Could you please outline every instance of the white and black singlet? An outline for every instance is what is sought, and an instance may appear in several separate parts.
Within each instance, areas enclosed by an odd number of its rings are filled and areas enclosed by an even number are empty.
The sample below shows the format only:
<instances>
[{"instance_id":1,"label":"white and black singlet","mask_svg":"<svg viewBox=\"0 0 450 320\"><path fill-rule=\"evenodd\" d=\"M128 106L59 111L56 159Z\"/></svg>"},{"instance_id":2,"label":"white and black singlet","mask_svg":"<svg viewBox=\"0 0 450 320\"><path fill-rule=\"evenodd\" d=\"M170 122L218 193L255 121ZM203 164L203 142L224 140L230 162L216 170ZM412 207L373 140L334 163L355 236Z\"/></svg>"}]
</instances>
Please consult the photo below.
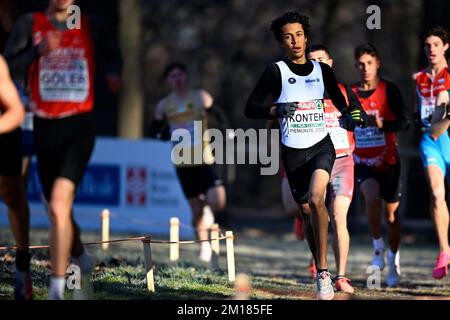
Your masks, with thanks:
<instances>
[{"instance_id":1,"label":"white and black singlet","mask_svg":"<svg viewBox=\"0 0 450 320\"><path fill-rule=\"evenodd\" d=\"M316 169L323 169L330 174L333 166L336 154L330 137L326 129L323 103L325 90L339 111L343 110L348 107L344 96L343 96L333 72L329 66L325 64L308 60L305 64L296 64L288 59L284 59L267 67L249 98L245 110L245 114L248 118L257 119L271 119L270 110L273 104L287 102L296 102L298 106L294 116L280 119L281 143L282 158L293 195L295 200L300 203L306 203L308 199L308 193L311 176ZM267 106L268 97L273 102Z\"/></svg>"}]
</instances>

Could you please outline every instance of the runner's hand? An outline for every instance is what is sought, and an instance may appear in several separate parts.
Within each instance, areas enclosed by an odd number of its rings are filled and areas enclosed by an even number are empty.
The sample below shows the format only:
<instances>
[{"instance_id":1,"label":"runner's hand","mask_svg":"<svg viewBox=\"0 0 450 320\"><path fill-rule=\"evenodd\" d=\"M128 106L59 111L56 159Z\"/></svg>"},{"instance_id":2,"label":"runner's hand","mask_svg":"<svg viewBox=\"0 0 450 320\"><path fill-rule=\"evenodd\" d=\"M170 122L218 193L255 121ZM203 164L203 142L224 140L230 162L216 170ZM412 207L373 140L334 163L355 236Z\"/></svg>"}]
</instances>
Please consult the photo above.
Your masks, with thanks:
<instances>
[{"instance_id":1,"label":"runner's hand","mask_svg":"<svg viewBox=\"0 0 450 320\"><path fill-rule=\"evenodd\" d=\"M348 111L348 109L344 110L347 111L342 113L349 113L355 122L357 126L363 128L367 127L369 120L368 115L362 109L358 108L351 109L353 110Z\"/></svg>"},{"instance_id":2,"label":"runner's hand","mask_svg":"<svg viewBox=\"0 0 450 320\"><path fill-rule=\"evenodd\" d=\"M39 54L40 56L44 56L55 50L59 48L60 44L61 36L61 32L59 31L52 31L54 32L49 32L44 36L43 40L39 43L38 48Z\"/></svg>"},{"instance_id":3,"label":"runner's hand","mask_svg":"<svg viewBox=\"0 0 450 320\"><path fill-rule=\"evenodd\" d=\"M283 118L295 116L294 115L297 108L297 103L295 102L290 102L288 103L280 103L276 104L276 113L275 113L278 118Z\"/></svg>"},{"instance_id":4,"label":"runner's hand","mask_svg":"<svg viewBox=\"0 0 450 320\"><path fill-rule=\"evenodd\" d=\"M350 114L343 113L341 117L339 117L339 123L342 128L348 131L354 131L356 127L356 123L355 121Z\"/></svg>"}]
</instances>

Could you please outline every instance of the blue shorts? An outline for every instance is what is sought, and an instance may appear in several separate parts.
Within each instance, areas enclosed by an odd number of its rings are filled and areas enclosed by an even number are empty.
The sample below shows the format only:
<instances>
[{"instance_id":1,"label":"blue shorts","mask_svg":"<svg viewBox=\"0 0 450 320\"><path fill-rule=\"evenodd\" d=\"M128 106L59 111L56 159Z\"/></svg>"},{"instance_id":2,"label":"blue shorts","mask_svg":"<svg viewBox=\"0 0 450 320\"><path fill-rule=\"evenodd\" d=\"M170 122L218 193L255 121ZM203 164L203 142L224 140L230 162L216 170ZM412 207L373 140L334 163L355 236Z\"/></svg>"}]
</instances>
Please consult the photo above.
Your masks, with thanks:
<instances>
[{"instance_id":1,"label":"blue shorts","mask_svg":"<svg viewBox=\"0 0 450 320\"><path fill-rule=\"evenodd\" d=\"M438 140L434 141L430 137L429 133L425 133L422 137L420 144L420 152L423 164L425 169L432 165L437 165L442 171L445 177L447 169L450 165L450 139L448 133L441 135Z\"/></svg>"}]
</instances>

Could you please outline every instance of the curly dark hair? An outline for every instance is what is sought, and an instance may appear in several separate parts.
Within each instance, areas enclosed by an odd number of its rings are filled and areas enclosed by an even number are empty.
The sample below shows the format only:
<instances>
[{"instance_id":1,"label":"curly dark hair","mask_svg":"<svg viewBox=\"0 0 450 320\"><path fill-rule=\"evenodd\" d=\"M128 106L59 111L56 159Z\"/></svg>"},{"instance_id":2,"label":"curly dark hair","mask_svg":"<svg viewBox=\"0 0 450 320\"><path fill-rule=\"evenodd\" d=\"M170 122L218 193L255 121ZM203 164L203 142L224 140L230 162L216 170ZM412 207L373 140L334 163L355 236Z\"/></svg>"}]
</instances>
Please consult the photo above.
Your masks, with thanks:
<instances>
[{"instance_id":1,"label":"curly dark hair","mask_svg":"<svg viewBox=\"0 0 450 320\"><path fill-rule=\"evenodd\" d=\"M421 36L421 40L424 42L428 37L432 36L436 36L440 38L443 42L444 45L448 43L449 43L450 37L449 32L444 28L440 26L436 25L423 32Z\"/></svg>"},{"instance_id":2,"label":"curly dark hair","mask_svg":"<svg viewBox=\"0 0 450 320\"><path fill-rule=\"evenodd\" d=\"M186 65L180 62L175 62L168 64L165 68L163 74L164 79L165 78L175 69L179 69L185 72L187 72L187 68Z\"/></svg>"},{"instance_id":3,"label":"curly dark hair","mask_svg":"<svg viewBox=\"0 0 450 320\"><path fill-rule=\"evenodd\" d=\"M359 59L362 55L367 54L368 54L374 57L379 58L379 56L378 52L376 48L373 44L369 43L365 43L367 44L360 45L355 48L354 53L355 60Z\"/></svg>"},{"instance_id":4,"label":"curly dark hair","mask_svg":"<svg viewBox=\"0 0 450 320\"><path fill-rule=\"evenodd\" d=\"M292 11L286 13L272 21L270 28L273 33L275 38L278 42L282 42L282 27L289 23L300 23L302 26L306 37L309 35L310 28L309 17L301 14L296 11Z\"/></svg>"}]
</instances>

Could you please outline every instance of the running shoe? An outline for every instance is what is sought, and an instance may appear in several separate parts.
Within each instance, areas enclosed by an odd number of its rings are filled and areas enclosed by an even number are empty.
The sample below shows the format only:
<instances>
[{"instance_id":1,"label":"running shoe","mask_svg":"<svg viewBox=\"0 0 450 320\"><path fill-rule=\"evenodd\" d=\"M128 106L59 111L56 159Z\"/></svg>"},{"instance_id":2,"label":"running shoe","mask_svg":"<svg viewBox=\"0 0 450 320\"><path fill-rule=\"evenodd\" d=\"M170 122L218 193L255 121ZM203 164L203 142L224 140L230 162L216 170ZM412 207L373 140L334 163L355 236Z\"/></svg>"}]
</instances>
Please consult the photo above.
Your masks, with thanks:
<instances>
[{"instance_id":1,"label":"running shoe","mask_svg":"<svg viewBox=\"0 0 450 320\"><path fill-rule=\"evenodd\" d=\"M320 300L332 300L334 297L334 290L330 272L324 271L317 275L316 283L317 285L317 299Z\"/></svg>"},{"instance_id":2,"label":"running shoe","mask_svg":"<svg viewBox=\"0 0 450 320\"><path fill-rule=\"evenodd\" d=\"M398 285L400 281L400 273L401 275L400 266L400 254L398 251L396 254L392 253L389 249L387 256L388 265L389 269L387 279L387 286L389 287L393 287Z\"/></svg>"},{"instance_id":3,"label":"running shoe","mask_svg":"<svg viewBox=\"0 0 450 320\"><path fill-rule=\"evenodd\" d=\"M83 255L82 262L80 259L74 258L74 263L80 268L81 274L80 285L80 289L75 289L73 292L73 300L90 300L94 299L94 292L92 282L92 273L94 269L94 262L91 256L86 252Z\"/></svg>"},{"instance_id":4,"label":"running shoe","mask_svg":"<svg viewBox=\"0 0 450 320\"><path fill-rule=\"evenodd\" d=\"M15 283L15 287L14 294L15 300L33 300L32 280L31 276L29 272L24 272L16 271Z\"/></svg>"},{"instance_id":5,"label":"running shoe","mask_svg":"<svg viewBox=\"0 0 450 320\"><path fill-rule=\"evenodd\" d=\"M374 248L373 253L372 260L372 264L371 262L372 267L378 267L381 272L384 268L385 266L384 256L385 250L384 248Z\"/></svg>"},{"instance_id":6,"label":"running shoe","mask_svg":"<svg viewBox=\"0 0 450 320\"><path fill-rule=\"evenodd\" d=\"M433 278L438 279L440 279L448 275L448 266L450 262L450 253L445 252L441 252L438 257L436 265L433 270L432 274Z\"/></svg>"},{"instance_id":7,"label":"running shoe","mask_svg":"<svg viewBox=\"0 0 450 320\"><path fill-rule=\"evenodd\" d=\"M351 286L350 281L351 280L345 277L339 277L341 278L337 278L335 281L336 290L339 292L347 293L349 294L353 294L354 292L354 288Z\"/></svg>"},{"instance_id":8,"label":"running shoe","mask_svg":"<svg viewBox=\"0 0 450 320\"><path fill-rule=\"evenodd\" d=\"M305 239L305 236L303 230L303 219L299 217L296 217L294 220L294 233L296 236L297 240L301 241Z\"/></svg>"}]
</instances>

